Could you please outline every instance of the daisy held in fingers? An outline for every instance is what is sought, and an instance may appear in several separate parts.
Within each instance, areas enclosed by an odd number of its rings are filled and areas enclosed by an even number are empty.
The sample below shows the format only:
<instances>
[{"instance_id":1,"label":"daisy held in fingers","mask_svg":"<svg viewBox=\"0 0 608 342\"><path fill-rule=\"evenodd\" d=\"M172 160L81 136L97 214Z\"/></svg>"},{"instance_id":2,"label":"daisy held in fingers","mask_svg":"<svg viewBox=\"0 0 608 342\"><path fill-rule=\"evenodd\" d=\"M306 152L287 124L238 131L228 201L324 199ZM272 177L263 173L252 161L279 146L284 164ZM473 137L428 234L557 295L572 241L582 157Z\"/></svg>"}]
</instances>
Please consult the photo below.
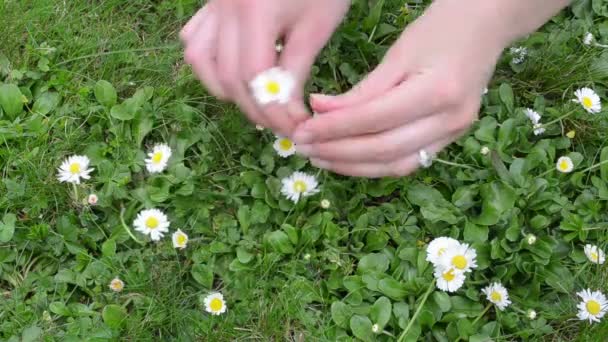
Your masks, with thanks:
<instances>
[{"instance_id":1,"label":"daisy held in fingers","mask_svg":"<svg viewBox=\"0 0 608 342\"><path fill-rule=\"evenodd\" d=\"M500 283L496 282L485 288L481 290L487 297L488 301L496 305L498 309L502 311L511 304L506 288Z\"/></svg>"},{"instance_id":2,"label":"daisy held in fingers","mask_svg":"<svg viewBox=\"0 0 608 342\"><path fill-rule=\"evenodd\" d=\"M301 172L297 171L290 176L282 180L282 188L281 190L282 194L295 203L297 203L301 198L313 195L319 192L318 183L315 177L311 175Z\"/></svg>"},{"instance_id":3,"label":"daisy held in fingers","mask_svg":"<svg viewBox=\"0 0 608 342\"><path fill-rule=\"evenodd\" d=\"M603 250L602 250L597 246L589 244L587 244L584 248L584 252L587 257L592 263L599 264L603 264L605 261L605 254Z\"/></svg>"},{"instance_id":4,"label":"daisy held in fingers","mask_svg":"<svg viewBox=\"0 0 608 342\"><path fill-rule=\"evenodd\" d=\"M151 173L159 173L165 170L168 164L168 161L172 154L172 152L169 146L165 144L158 144L153 147L152 151L147 154L149 158L145 159L146 169Z\"/></svg>"},{"instance_id":5,"label":"daisy held in fingers","mask_svg":"<svg viewBox=\"0 0 608 342\"><path fill-rule=\"evenodd\" d=\"M209 313L213 315L219 315L226 312L227 308L222 293L216 292L208 295L204 300L205 310Z\"/></svg>"},{"instance_id":6,"label":"daisy held in fingers","mask_svg":"<svg viewBox=\"0 0 608 342\"><path fill-rule=\"evenodd\" d=\"M112 291L116 292L120 292L124 289L124 285L125 285L123 281L117 277L110 281L109 287Z\"/></svg>"},{"instance_id":7,"label":"daisy held in fingers","mask_svg":"<svg viewBox=\"0 0 608 342\"><path fill-rule=\"evenodd\" d=\"M290 99L295 86L295 79L289 72L278 67L274 67L259 74L250 82L250 87L254 97L260 105L265 105L273 103L286 104Z\"/></svg>"},{"instance_id":8,"label":"daisy held in fingers","mask_svg":"<svg viewBox=\"0 0 608 342\"><path fill-rule=\"evenodd\" d=\"M294 143L289 138L283 137L277 137L273 145L273 147L279 156L286 158L296 153L296 147Z\"/></svg>"},{"instance_id":9,"label":"daisy held in fingers","mask_svg":"<svg viewBox=\"0 0 608 342\"><path fill-rule=\"evenodd\" d=\"M95 169L89 167L90 161L88 157L84 156L75 155L69 157L63 162L59 168L57 177L60 182L64 182L76 184L80 184L81 179L87 180L91 178L89 174Z\"/></svg>"},{"instance_id":10,"label":"daisy held in fingers","mask_svg":"<svg viewBox=\"0 0 608 342\"><path fill-rule=\"evenodd\" d=\"M597 322L599 323L601 318L605 315L608 310L608 302L604 294L599 291L592 292L590 289L587 289L577 293L577 295L581 298L581 302L577 305L579 310L577 317L581 320L588 320L590 323Z\"/></svg>"},{"instance_id":11,"label":"daisy held in fingers","mask_svg":"<svg viewBox=\"0 0 608 342\"><path fill-rule=\"evenodd\" d=\"M149 209L145 210L142 210L137 216L133 224L136 230L140 232L145 235L149 235L151 240L155 241L159 241L164 235L168 230L170 223L168 220L166 215L161 211L157 209Z\"/></svg>"},{"instance_id":12,"label":"daisy held in fingers","mask_svg":"<svg viewBox=\"0 0 608 342\"><path fill-rule=\"evenodd\" d=\"M574 94L576 99L573 99L573 102L579 103L586 111L592 114L599 113L601 110L601 101L599 96L596 92L587 87L576 90Z\"/></svg>"}]
</instances>

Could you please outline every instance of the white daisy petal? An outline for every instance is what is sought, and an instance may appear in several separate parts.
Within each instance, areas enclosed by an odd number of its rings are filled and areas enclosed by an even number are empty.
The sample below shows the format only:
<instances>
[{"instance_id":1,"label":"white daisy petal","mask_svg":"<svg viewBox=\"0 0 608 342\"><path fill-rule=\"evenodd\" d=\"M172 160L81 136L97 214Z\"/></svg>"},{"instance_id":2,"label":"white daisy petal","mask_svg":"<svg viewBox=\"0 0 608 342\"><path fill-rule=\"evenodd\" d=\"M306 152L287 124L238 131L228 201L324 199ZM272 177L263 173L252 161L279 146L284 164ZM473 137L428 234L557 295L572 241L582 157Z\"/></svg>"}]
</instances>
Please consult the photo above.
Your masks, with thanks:
<instances>
[{"instance_id":1,"label":"white daisy petal","mask_svg":"<svg viewBox=\"0 0 608 342\"><path fill-rule=\"evenodd\" d=\"M213 315L219 315L227 311L227 307L223 296L220 292L216 292L208 295L204 298L204 302L205 310Z\"/></svg>"},{"instance_id":2,"label":"white daisy petal","mask_svg":"<svg viewBox=\"0 0 608 342\"><path fill-rule=\"evenodd\" d=\"M507 291L501 283L496 282L491 284L483 289L482 290L483 293L486 294L488 301L489 301L496 305L499 310L503 310L511 304Z\"/></svg>"},{"instance_id":3,"label":"white daisy petal","mask_svg":"<svg viewBox=\"0 0 608 342\"><path fill-rule=\"evenodd\" d=\"M152 151L147 154L149 158L145 159L146 169L151 173L159 173L163 171L167 168L168 161L172 154L171 148L165 144L158 144L153 147Z\"/></svg>"},{"instance_id":4,"label":"white daisy petal","mask_svg":"<svg viewBox=\"0 0 608 342\"><path fill-rule=\"evenodd\" d=\"M161 211L157 209L147 209L141 211L137 216L133 223L135 230L141 232L142 234L149 235L151 240L155 241L159 241L169 230L168 230L170 223L168 220L166 215Z\"/></svg>"},{"instance_id":5,"label":"white daisy petal","mask_svg":"<svg viewBox=\"0 0 608 342\"><path fill-rule=\"evenodd\" d=\"M590 88L585 87L575 91L575 99L573 99L573 102L579 103L586 111L592 114L598 113L602 110L601 104L601 100L598 94Z\"/></svg>"},{"instance_id":6,"label":"white daisy petal","mask_svg":"<svg viewBox=\"0 0 608 342\"><path fill-rule=\"evenodd\" d=\"M577 293L577 295L581 298L581 302L577 306L579 310L577 315L580 320L588 320L589 323L596 322L600 322L600 319L605 315L608 310L608 301L605 295L599 291L592 292L590 289L586 289Z\"/></svg>"},{"instance_id":7,"label":"white daisy petal","mask_svg":"<svg viewBox=\"0 0 608 342\"><path fill-rule=\"evenodd\" d=\"M296 153L296 146L294 142L288 138L282 137L277 136L277 138L274 143L273 147L279 156L286 158Z\"/></svg>"},{"instance_id":8,"label":"white daisy petal","mask_svg":"<svg viewBox=\"0 0 608 342\"><path fill-rule=\"evenodd\" d=\"M603 250L602 250L597 246L589 244L587 244L584 248L584 252L588 259L593 263L599 264L603 264L605 261L605 254Z\"/></svg>"},{"instance_id":9,"label":"white daisy petal","mask_svg":"<svg viewBox=\"0 0 608 342\"><path fill-rule=\"evenodd\" d=\"M290 176L282 179L282 186L281 193L285 196L290 200L296 203L303 197L311 196L319 192L318 183L315 177L311 175L307 174L303 172L296 171Z\"/></svg>"},{"instance_id":10,"label":"white daisy petal","mask_svg":"<svg viewBox=\"0 0 608 342\"><path fill-rule=\"evenodd\" d=\"M90 174L94 169L89 167L90 161L88 157L84 156L75 155L67 158L61 165L58 169L58 173L57 178L60 182L66 182L76 184L80 184L81 179L90 179Z\"/></svg>"},{"instance_id":11,"label":"white daisy petal","mask_svg":"<svg viewBox=\"0 0 608 342\"><path fill-rule=\"evenodd\" d=\"M459 246L461 244L456 240L449 237L438 237L433 240L428 244L427 249L427 255L426 260L430 262L436 266L439 264L439 260L442 255L449 250Z\"/></svg>"},{"instance_id":12,"label":"white daisy petal","mask_svg":"<svg viewBox=\"0 0 608 342\"><path fill-rule=\"evenodd\" d=\"M445 268L440 266L435 268L434 274L436 281L437 288L443 291L448 292L454 292L461 288L464 283L466 277L463 272L459 272L454 268Z\"/></svg>"},{"instance_id":13,"label":"white daisy petal","mask_svg":"<svg viewBox=\"0 0 608 342\"><path fill-rule=\"evenodd\" d=\"M289 72L278 67L274 67L259 74L250 82L250 87L254 97L260 105L266 105L272 103L276 103L283 104L287 103L290 99L295 86L295 80L293 75Z\"/></svg>"}]
</instances>

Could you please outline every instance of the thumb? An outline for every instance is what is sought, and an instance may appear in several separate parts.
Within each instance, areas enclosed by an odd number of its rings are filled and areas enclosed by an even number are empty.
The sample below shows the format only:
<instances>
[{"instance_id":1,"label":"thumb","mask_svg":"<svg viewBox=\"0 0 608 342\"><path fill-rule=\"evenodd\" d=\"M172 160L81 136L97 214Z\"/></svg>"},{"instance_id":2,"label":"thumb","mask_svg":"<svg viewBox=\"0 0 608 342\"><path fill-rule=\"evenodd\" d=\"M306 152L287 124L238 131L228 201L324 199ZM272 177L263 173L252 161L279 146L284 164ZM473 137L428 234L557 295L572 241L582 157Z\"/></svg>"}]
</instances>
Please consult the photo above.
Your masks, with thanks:
<instances>
[{"instance_id":1,"label":"thumb","mask_svg":"<svg viewBox=\"0 0 608 342\"><path fill-rule=\"evenodd\" d=\"M342 94L333 96L321 94L311 94L310 103L314 112L321 113L331 111L364 103L384 93L395 86L403 80L403 72L397 63L392 63L388 61L384 61L379 65L360 82L347 92Z\"/></svg>"}]
</instances>

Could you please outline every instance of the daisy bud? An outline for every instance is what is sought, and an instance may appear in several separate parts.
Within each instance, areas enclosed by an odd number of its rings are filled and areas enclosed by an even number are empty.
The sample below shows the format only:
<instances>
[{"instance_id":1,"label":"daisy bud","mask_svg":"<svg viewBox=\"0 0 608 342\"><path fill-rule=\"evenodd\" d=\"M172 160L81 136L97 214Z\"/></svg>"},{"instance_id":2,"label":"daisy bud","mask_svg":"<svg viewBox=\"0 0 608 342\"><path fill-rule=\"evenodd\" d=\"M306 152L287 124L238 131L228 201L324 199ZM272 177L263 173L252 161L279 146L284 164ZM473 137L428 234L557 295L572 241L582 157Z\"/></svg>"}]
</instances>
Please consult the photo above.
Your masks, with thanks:
<instances>
[{"instance_id":1,"label":"daisy bud","mask_svg":"<svg viewBox=\"0 0 608 342\"><path fill-rule=\"evenodd\" d=\"M373 324L372 328L372 332L376 334L378 334L380 331L379 325L377 324Z\"/></svg>"},{"instance_id":2,"label":"daisy bud","mask_svg":"<svg viewBox=\"0 0 608 342\"><path fill-rule=\"evenodd\" d=\"M490 150L487 146L483 146L480 151L481 154L483 155L487 155L490 151Z\"/></svg>"},{"instance_id":3,"label":"daisy bud","mask_svg":"<svg viewBox=\"0 0 608 342\"><path fill-rule=\"evenodd\" d=\"M533 234L529 234L526 236L526 240L529 245L533 245L537 240L537 237Z\"/></svg>"},{"instance_id":4,"label":"daisy bud","mask_svg":"<svg viewBox=\"0 0 608 342\"><path fill-rule=\"evenodd\" d=\"M526 315L530 320L534 320L537 316L537 314L535 310L531 309L529 309L528 311L527 309Z\"/></svg>"},{"instance_id":5,"label":"daisy bud","mask_svg":"<svg viewBox=\"0 0 608 342\"><path fill-rule=\"evenodd\" d=\"M121 292L124 288L125 285L123 281L117 277L110 282L109 287L112 291L117 292Z\"/></svg>"},{"instance_id":6,"label":"daisy bud","mask_svg":"<svg viewBox=\"0 0 608 342\"><path fill-rule=\"evenodd\" d=\"M98 196L95 194L90 194L87 199L88 204L92 206L97 204L98 202Z\"/></svg>"},{"instance_id":7,"label":"daisy bud","mask_svg":"<svg viewBox=\"0 0 608 342\"><path fill-rule=\"evenodd\" d=\"M329 200L325 199L323 199L320 204L323 209L327 209L329 208L331 204Z\"/></svg>"}]
</instances>

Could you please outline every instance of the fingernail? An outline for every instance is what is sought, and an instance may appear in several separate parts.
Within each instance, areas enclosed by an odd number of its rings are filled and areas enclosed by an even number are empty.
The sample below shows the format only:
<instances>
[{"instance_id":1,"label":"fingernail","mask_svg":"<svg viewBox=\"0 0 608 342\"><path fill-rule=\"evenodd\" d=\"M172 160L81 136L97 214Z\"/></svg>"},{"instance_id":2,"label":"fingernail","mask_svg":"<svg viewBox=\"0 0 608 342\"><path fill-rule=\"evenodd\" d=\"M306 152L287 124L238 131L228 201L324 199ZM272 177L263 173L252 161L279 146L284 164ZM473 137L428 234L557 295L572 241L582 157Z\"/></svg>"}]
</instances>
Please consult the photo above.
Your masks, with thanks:
<instances>
[{"instance_id":1,"label":"fingernail","mask_svg":"<svg viewBox=\"0 0 608 342\"><path fill-rule=\"evenodd\" d=\"M305 156L309 156L310 155L312 151L312 146L309 144L296 145L296 152Z\"/></svg>"},{"instance_id":2,"label":"fingernail","mask_svg":"<svg viewBox=\"0 0 608 342\"><path fill-rule=\"evenodd\" d=\"M331 99L333 96L324 94L316 93L315 94L311 94L310 96L312 100L317 101L317 100L320 101Z\"/></svg>"},{"instance_id":3,"label":"fingernail","mask_svg":"<svg viewBox=\"0 0 608 342\"><path fill-rule=\"evenodd\" d=\"M329 162L323 160L312 158L314 159L310 159L311 164L316 167L318 168L325 169L329 168L330 164Z\"/></svg>"},{"instance_id":4,"label":"fingernail","mask_svg":"<svg viewBox=\"0 0 608 342\"><path fill-rule=\"evenodd\" d=\"M293 139L296 144L300 144L305 145L303 144L308 144L313 141L313 136L312 132L309 131L304 129L300 129L295 132Z\"/></svg>"}]
</instances>

